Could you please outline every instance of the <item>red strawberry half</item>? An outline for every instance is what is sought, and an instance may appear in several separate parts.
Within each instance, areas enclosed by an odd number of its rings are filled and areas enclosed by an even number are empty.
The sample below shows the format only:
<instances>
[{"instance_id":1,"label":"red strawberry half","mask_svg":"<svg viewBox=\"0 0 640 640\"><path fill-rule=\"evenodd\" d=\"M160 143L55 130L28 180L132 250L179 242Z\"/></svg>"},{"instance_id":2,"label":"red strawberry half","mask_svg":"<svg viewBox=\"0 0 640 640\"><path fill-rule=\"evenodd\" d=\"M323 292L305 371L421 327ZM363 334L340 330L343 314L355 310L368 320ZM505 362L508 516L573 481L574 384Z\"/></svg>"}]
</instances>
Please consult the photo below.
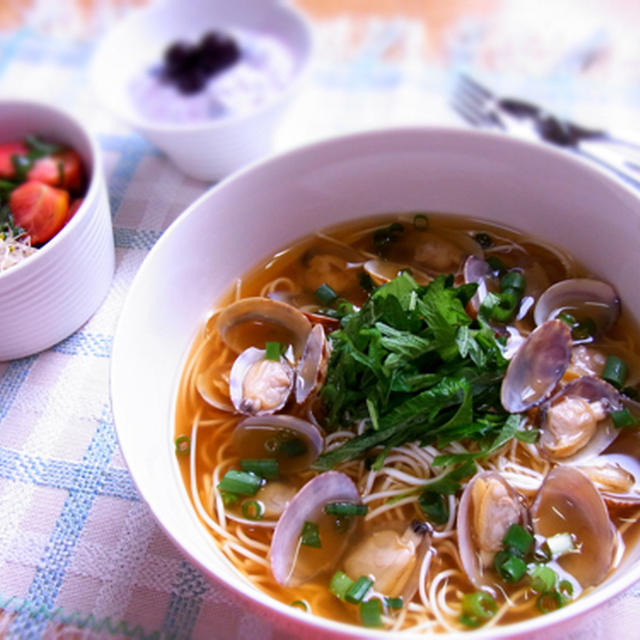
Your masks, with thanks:
<instances>
[{"instance_id":1,"label":"red strawberry half","mask_svg":"<svg viewBox=\"0 0 640 640\"><path fill-rule=\"evenodd\" d=\"M12 191L9 200L9 206L16 223L27 231L30 236L32 244L39 244L47 241L55 235L64 225L68 219L69 205L69 192L42 183L33 181L27 181Z\"/></svg>"},{"instance_id":2,"label":"red strawberry half","mask_svg":"<svg viewBox=\"0 0 640 640\"><path fill-rule=\"evenodd\" d=\"M15 169L12 160L12 156L17 155L23 155L28 153L28 148L23 142L9 142L0 145L0 178L7 179L13 178L15 174Z\"/></svg>"},{"instance_id":3,"label":"red strawberry half","mask_svg":"<svg viewBox=\"0 0 640 640\"><path fill-rule=\"evenodd\" d=\"M61 187L77 192L81 190L83 185L83 171L81 157L73 150L67 150L37 159L27 174L27 179L41 182L52 186Z\"/></svg>"}]
</instances>

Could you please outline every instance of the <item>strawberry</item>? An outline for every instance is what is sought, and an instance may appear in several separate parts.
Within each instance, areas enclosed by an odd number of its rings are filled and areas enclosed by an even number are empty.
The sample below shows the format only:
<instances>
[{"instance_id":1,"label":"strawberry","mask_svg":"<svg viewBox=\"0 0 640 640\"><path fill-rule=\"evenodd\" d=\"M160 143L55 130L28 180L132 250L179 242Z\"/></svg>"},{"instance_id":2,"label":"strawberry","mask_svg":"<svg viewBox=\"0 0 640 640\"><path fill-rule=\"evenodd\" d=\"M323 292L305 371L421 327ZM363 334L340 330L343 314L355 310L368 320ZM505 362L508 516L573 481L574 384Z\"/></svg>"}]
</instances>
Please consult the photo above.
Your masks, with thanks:
<instances>
[{"instance_id":1,"label":"strawberry","mask_svg":"<svg viewBox=\"0 0 640 640\"><path fill-rule=\"evenodd\" d=\"M68 213L68 219L70 220L75 214L83 203L84 199L82 198L77 198L71 201Z\"/></svg>"},{"instance_id":2,"label":"strawberry","mask_svg":"<svg viewBox=\"0 0 640 640\"><path fill-rule=\"evenodd\" d=\"M9 207L14 218L16 224L24 228L30 236L32 244L44 243L54 236L64 225L68 219L69 203L69 192L42 183L33 181L28 181L12 190L9 200Z\"/></svg>"},{"instance_id":3,"label":"strawberry","mask_svg":"<svg viewBox=\"0 0 640 640\"><path fill-rule=\"evenodd\" d=\"M21 142L9 142L0 145L0 178L7 179L13 178L15 174L15 169L12 160L12 156L17 155L24 155L29 151L26 145Z\"/></svg>"},{"instance_id":4,"label":"strawberry","mask_svg":"<svg viewBox=\"0 0 640 640\"><path fill-rule=\"evenodd\" d=\"M83 170L82 161L79 155L73 150L65 150L35 160L33 167L27 172L27 180L38 181L52 186L65 188L71 191L80 191L83 185Z\"/></svg>"}]
</instances>

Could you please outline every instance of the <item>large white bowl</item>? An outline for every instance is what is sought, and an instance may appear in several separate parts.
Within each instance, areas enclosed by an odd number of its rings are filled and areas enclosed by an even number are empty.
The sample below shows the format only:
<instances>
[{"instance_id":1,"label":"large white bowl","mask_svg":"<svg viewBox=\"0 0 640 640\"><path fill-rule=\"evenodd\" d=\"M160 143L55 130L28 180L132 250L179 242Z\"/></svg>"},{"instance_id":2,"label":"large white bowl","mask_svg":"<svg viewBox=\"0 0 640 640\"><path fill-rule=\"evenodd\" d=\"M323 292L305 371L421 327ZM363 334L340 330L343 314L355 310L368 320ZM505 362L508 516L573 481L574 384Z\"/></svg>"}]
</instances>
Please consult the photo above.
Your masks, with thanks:
<instances>
[{"instance_id":1,"label":"large white bowl","mask_svg":"<svg viewBox=\"0 0 640 640\"><path fill-rule=\"evenodd\" d=\"M70 335L89 319L107 294L114 273L114 244L110 212L100 151L94 138L77 119L60 109L41 102L8 99L0 101L0 143L21 139L28 134L35 134L70 146L80 154L89 180L82 205L61 231L30 257L0 274L0 361L28 356L51 346Z\"/></svg>"},{"instance_id":2,"label":"large white bowl","mask_svg":"<svg viewBox=\"0 0 640 640\"><path fill-rule=\"evenodd\" d=\"M281 0L164 0L134 12L107 34L97 50L91 69L92 84L103 103L122 119L164 151L183 172L192 177L205 180L218 179L266 154L270 149L273 131L297 90L309 64L312 48L311 29L301 13L292 6ZM272 99L245 115L224 117L203 122L175 124L157 122L143 116L133 102L130 89L132 80L146 69L158 64L166 47L176 40L195 41L209 30L225 30L241 29L270 36L282 44L294 59L295 70L288 86Z\"/></svg>"},{"instance_id":3,"label":"large white bowl","mask_svg":"<svg viewBox=\"0 0 640 640\"><path fill-rule=\"evenodd\" d=\"M390 636L305 615L262 594L234 572L194 515L178 472L172 443L174 398L185 355L196 332L219 295L229 287L233 279L261 259L317 228L371 214L399 211L433 210L483 218L537 235L569 249L602 278L615 282L625 306L640 317L640 288L636 285L640 268L640 199L622 184L561 152L487 133L418 128L362 134L321 143L262 162L228 179L201 197L167 231L148 256L132 286L122 312L113 349L111 392L118 438L137 487L168 534L201 567L241 597L252 600L252 607L299 636L353 638ZM543 617L498 629L474 632L476 638L532 637L559 638L574 624L574 619L613 597L640 579L640 544L627 555L618 571L595 591L570 606Z\"/></svg>"}]
</instances>

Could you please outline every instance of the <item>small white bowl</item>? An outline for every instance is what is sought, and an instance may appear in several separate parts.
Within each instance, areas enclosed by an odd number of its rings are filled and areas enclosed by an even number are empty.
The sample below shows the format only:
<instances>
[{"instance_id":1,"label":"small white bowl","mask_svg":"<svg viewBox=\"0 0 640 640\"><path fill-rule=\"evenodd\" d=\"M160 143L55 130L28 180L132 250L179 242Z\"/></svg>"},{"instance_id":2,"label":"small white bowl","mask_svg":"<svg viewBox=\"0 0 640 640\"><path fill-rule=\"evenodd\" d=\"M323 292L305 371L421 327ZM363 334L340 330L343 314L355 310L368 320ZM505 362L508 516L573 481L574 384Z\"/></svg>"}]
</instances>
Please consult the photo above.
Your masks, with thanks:
<instances>
[{"instance_id":1,"label":"small white bowl","mask_svg":"<svg viewBox=\"0 0 640 640\"><path fill-rule=\"evenodd\" d=\"M82 204L69 222L37 252L18 264L0 273L0 362L34 354L51 346L70 335L89 319L107 294L114 273L114 245L110 211L99 148L92 135L74 118L65 112L44 103L20 100L1 100L0 105L0 143L22 139L30 133L73 147L81 156L88 179L87 190Z\"/></svg>"},{"instance_id":2,"label":"small white bowl","mask_svg":"<svg viewBox=\"0 0 640 640\"><path fill-rule=\"evenodd\" d=\"M140 493L168 534L200 567L245 601L246 607L300 638L391 638L390 633L361 629L299 612L250 586L225 558L193 512L177 466L173 444L175 396L188 348L215 302L246 270L299 238L326 226L375 214L394 212L438 211L485 219L541 237L570 251L594 272L615 284L627 310L640 319L640 253L637 248L640 231L640 198L623 184L563 152L490 133L441 129L412 128L361 134L315 144L260 163L215 186L189 208L158 241L137 274L124 305L114 341L111 376L111 397L120 445ZM574 628L577 619L640 580L640 544L627 552L616 572L592 592L571 605L547 615L503 627L446 636L487 640L497 638L561 638ZM403 636L415 640L425 638L423 634Z\"/></svg>"},{"instance_id":3,"label":"small white bowl","mask_svg":"<svg viewBox=\"0 0 640 640\"><path fill-rule=\"evenodd\" d=\"M122 119L165 152L181 171L192 177L204 180L216 180L269 152L274 128L294 95L308 66L312 47L311 30L302 15L292 7L275 0L190 0L186 2L170 0L134 12L108 34L98 48L91 67L91 81L101 101ZM212 30L226 32L236 30L256 33L275 39L292 57L294 69L287 85L270 99L244 115L231 115L190 123L165 123L146 117L136 105L131 92L132 83L149 69L160 64L164 50L171 43L177 41L195 42L205 33Z\"/></svg>"}]
</instances>

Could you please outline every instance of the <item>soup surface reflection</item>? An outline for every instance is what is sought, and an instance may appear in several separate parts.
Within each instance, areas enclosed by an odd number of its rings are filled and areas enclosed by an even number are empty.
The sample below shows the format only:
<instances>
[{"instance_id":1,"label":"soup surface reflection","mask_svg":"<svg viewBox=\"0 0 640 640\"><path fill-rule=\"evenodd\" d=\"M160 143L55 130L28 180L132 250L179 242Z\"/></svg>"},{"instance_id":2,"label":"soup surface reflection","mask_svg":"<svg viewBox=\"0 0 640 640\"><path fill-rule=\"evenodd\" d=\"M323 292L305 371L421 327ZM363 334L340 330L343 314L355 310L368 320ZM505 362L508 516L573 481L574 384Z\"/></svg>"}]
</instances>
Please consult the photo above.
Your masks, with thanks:
<instances>
[{"instance_id":1,"label":"soup surface reflection","mask_svg":"<svg viewBox=\"0 0 640 640\"><path fill-rule=\"evenodd\" d=\"M469 219L435 214L401 214L371 218L314 234L268 258L237 280L215 307L193 343L179 386L176 407L176 456L193 505L218 547L248 581L276 599L313 614L344 622L399 631L442 632L506 624L562 608L599 585L619 564L636 534L640 504L639 357L637 329L611 283L602 282L563 250L512 230Z\"/></svg>"}]
</instances>

